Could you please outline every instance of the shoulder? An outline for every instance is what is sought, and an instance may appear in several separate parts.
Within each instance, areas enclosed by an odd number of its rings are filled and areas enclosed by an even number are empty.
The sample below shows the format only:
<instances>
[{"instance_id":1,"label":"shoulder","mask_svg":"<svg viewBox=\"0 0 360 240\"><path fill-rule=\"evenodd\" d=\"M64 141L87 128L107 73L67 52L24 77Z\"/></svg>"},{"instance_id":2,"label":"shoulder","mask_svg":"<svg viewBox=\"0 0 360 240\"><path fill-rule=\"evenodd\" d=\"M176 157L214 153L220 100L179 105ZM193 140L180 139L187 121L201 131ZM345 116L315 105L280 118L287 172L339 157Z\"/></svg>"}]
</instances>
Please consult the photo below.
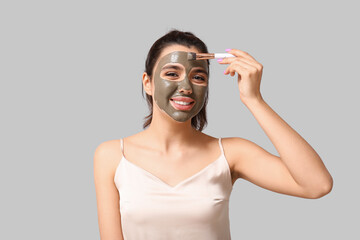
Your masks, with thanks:
<instances>
[{"instance_id":1,"label":"shoulder","mask_svg":"<svg viewBox=\"0 0 360 240\"><path fill-rule=\"evenodd\" d=\"M225 138L221 138L222 143L227 147L230 151L239 150L239 147L242 147L248 144L254 143L253 142L244 138L238 137L227 137Z\"/></svg>"},{"instance_id":2,"label":"shoulder","mask_svg":"<svg viewBox=\"0 0 360 240\"><path fill-rule=\"evenodd\" d=\"M223 139L221 140L223 145L224 151L226 151L229 158L236 159L241 158L241 156L245 154L249 154L253 153L260 148L257 144L249 140L239 137L229 137L225 138L221 138Z\"/></svg>"},{"instance_id":3,"label":"shoulder","mask_svg":"<svg viewBox=\"0 0 360 240\"><path fill-rule=\"evenodd\" d=\"M111 140L100 143L96 148L94 154L94 170L97 171L103 172L110 173L114 174L116 166L117 166L122 155L121 152L120 143L120 139L114 139L116 140Z\"/></svg>"},{"instance_id":4,"label":"shoulder","mask_svg":"<svg viewBox=\"0 0 360 240\"><path fill-rule=\"evenodd\" d=\"M107 157L118 154L120 151L121 153L120 144L120 139L114 139L116 140L112 140L106 141L101 143L96 147L94 155L97 156L105 156Z\"/></svg>"},{"instance_id":5,"label":"shoulder","mask_svg":"<svg viewBox=\"0 0 360 240\"><path fill-rule=\"evenodd\" d=\"M253 142L244 138L238 137L227 137L225 138L221 138L222 146L223 144L224 153L229 163L231 169L235 172L236 165L239 165L239 162L243 159L245 159L245 156L249 154L254 153L254 148L255 148L259 147Z\"/></svg>"}]
</instances>

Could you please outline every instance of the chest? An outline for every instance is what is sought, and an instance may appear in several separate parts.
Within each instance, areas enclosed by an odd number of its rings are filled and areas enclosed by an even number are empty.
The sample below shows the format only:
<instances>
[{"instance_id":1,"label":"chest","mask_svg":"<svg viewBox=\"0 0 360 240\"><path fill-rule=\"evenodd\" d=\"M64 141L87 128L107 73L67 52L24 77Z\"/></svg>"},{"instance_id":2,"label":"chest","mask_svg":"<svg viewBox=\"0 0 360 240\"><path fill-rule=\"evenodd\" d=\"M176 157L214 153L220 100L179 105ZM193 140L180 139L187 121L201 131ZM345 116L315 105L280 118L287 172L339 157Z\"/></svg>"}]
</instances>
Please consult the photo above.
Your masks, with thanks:
<instances>
[{"instance_id":1,"label":"chest","mask_svg":"<svg viewBox=\"0 0 360 240\"><path fill-rule=\"evenodd\" d=\"M174 154L171 156L163 156L155 154L153 152L142 150L132 151L131 149L124 152L125 161L133 165L140 170L149 173L163 182L172 187L198 173L199 173L212 165L221 157L221 152L219 149L215 149L204 151L189 151L184 153Z\"/></svg>"}]
</instances>

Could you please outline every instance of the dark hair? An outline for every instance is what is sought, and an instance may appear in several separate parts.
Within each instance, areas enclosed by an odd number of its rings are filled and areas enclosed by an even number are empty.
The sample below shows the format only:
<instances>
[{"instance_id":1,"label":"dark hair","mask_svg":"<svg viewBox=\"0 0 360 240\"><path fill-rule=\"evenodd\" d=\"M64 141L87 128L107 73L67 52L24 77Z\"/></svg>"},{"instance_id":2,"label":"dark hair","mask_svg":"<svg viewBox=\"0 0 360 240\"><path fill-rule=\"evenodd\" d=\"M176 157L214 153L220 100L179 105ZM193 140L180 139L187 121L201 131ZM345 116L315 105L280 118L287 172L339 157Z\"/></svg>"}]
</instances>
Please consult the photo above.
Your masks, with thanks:
<instances>
[{"instance_id":1,"label":"dark hair","mask_svg":"<svg viewBox=\"0 0 360 240\"><path fill-rule=\"evenodd\" d=\"M147 58L145 64L145 72L147 73L151 81L154 66L162 51L166 47L173 45L182 45L188 47L193 47L197 48L199 52L204 53L208 53L207 45L202 41L191 32L185 32L176 30L172 30L160 38L153 44L148 53ZM204 105L198 114L191 119L191 123L192 127L200 131L207 125L206 108L209 93L207 89L205 97ZM152 96L146 93L146 98L150 113L144 118L145 120L143 126L144 130L150 124L152 120L153 104ZM142 84L142 93L144 98L144 90ZM210 62L207 60L208 66Z\"/></svg>"}]
</instances>

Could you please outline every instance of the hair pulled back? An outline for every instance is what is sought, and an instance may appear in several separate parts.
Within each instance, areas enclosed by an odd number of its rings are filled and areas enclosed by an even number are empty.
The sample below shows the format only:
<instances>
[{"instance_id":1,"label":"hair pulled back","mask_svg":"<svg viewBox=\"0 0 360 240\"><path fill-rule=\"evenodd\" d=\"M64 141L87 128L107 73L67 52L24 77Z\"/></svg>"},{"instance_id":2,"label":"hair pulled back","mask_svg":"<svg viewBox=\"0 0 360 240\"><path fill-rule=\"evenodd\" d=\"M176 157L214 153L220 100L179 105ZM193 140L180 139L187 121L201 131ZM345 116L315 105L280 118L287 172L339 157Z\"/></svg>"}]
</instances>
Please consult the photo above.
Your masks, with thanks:
<instances>
[{"instance_id":1,"label":"hair pulled back","mask_svg":"<svg viewBox=\"0 0 360 240\"><path fill-rule=\"evenodd\" d=\"M199 52L204 53L208 53L208 49L204 42L197 37L191 32L185 32L176 30L172 30L160 38L153 44L148 53L147 58L145 64L145 71L152 80L153 70L154 66L160 55L163 49L169 46L174 45L182 45L188 47L195 47ZM191 123L192 127L200 131L207 125L206 108L208 100L208 90L206 91L204 105L198 114L191 119ZM152 95L148 95L145 91L146 96L146 100L149 108L149 115L143 118L145 121L143 125L144 130L152 122L153 102ZM144 98L144 90L142 84L142 94ZM210 62L207 60L208 66Z\"/></svg>"}]
</instances>

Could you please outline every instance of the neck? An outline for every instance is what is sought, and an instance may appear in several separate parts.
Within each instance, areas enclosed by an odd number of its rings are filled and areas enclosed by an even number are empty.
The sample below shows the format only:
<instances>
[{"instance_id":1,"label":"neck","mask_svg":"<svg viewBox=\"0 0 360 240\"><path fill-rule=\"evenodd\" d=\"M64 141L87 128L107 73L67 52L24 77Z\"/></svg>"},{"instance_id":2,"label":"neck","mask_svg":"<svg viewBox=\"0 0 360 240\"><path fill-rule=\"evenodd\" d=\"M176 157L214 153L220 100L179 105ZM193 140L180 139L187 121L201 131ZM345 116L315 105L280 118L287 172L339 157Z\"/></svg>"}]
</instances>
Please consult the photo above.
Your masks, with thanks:
<instances>
[{"instance_id":1,"label":"neck","mask_svg":"<svg viewBox=\"0 0 360 240\"><path fill-rule=\"evenodd\" d=\"M169 116L160 116L160 114L154 114L154 111L152 121L148 128L143 132L146 132L149 137L149 141L153 141L164 154L171 152L172 150L177 151L181 148L186 147L195 143L196 141L196 137L198 137L200 132L191 126L191 118L185 122L178 122L174 120Z\"/></svg>"}]
</instances>

